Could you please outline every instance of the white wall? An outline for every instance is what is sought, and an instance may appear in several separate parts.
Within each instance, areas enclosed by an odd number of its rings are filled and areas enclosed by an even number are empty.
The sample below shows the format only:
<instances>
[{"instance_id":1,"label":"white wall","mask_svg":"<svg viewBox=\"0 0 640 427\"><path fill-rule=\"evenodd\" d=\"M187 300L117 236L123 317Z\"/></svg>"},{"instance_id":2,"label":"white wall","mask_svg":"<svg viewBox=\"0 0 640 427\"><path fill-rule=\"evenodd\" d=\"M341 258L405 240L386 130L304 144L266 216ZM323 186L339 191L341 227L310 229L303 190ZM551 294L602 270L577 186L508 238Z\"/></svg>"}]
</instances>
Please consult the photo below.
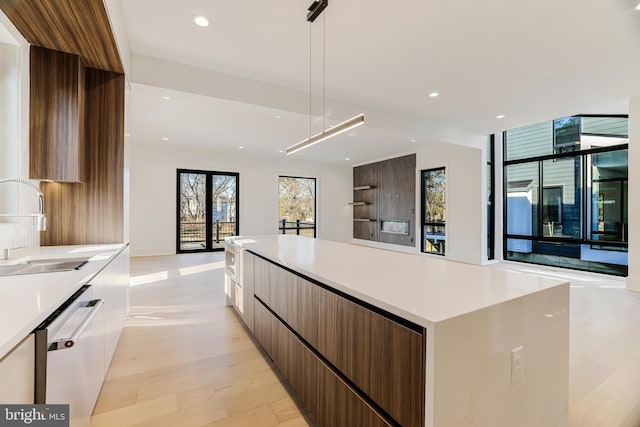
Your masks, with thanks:
<instances>
[{"instance_id":1,"label":"white wall","mask_svg":"<svg viewBox=\"0 0 640 427\"><path fill-rule=\"evenodd\" d=\"M446 200L446 242L445 255L446 259L477 264L482 264L486 258L486 228L485 179L485 167L483 149L443 143L431 143L428 148L417 151L417 193L416 197L417 217L417 224L420 220L420 209L421 204L420 193L421 189L420 174L421 170L445 166L446 170L447 187ZM418 223L416 234L418 240L416 250L420 250L421 231Z\"/></svg>"},{"instance_id":2,"label":"white wall","mask_svg":"<svg viewBox=\"0 0 640 427\"><path fill-rule=\"evenodd\" d=\"M317 178L317 211L318 237L326 239L348 241L352 234L352 223L351 208L348 204L352 197L352 169L350 165L335 165L301 161L293 157L257 157L242 153L217 151L200 148L171 145L141 144L134 141L130 146L131 159L130 180L130 232L132 256L173 254L176 250L176 170L180 168L216 171L239 172L240 235L277 234L278 208L278 175L286 175L312 177Z\"/></svg>"},{"instance_id":3,"label":"white wall","mask_svg":"<svg viewBox=\"0 0 640 427\"><path fill-rule=\"evenodd\" d=\"M630 100L629 107L629 148L628 152L629 204L628 208L629 226L629 266L627 282L627 287L640 292L640 219L640 196L638 198L640 186L640 169L636 169L636 166L640 165L640 97L635 97Z\"/></svg>"},{"instance_id":4,"label":"white wall","mask_svg":"<svg viewBox=\"0 0 640 427\"><path fill-rule=\"evenodd\" d=\"M8 27L9 23L4 15L0 18L0 25L5 33L6 39L12 43L0 43L0 178L27 178L29 171L28 125L29 85L29 47L25 40L21 38L14 27ZM28 187L13 183L4 183L0 188L0 213L29 213L36 212L38 207L38 198L34 191ZM0 222L17 223L23 225L21 237L16 245L39 246L39 232L36 230L34 220L30 218L18 218L10 217L0 219ZM7 34L11 34L12 40L8 40Z\"/></svg>"}]
</instances>

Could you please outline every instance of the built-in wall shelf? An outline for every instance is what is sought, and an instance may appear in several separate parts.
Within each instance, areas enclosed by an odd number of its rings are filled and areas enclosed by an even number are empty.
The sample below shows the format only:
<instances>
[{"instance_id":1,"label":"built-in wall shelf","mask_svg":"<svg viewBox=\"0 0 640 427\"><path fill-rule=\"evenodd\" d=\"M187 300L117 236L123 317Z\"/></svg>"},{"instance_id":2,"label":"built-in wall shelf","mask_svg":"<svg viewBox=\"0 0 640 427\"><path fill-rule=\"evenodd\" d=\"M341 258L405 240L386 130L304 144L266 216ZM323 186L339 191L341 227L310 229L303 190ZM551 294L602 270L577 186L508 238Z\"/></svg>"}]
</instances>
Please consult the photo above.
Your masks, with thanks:
<instances>
[{"instance_id":1,"label":"built-in wall shelf","mask_svg":"<svg viewBox=\"0 0 640 427\"><path fill-rule=\"evenodd\" d=\"M372 204L370 203L360 201L356 202L349 202L349 205L356 206L364 206Z\"/></svg>"},{"instance_id":2,"label":"built-in wall shelf","mask_svg":"<svg viewBox=\"0 0 640 427\"><path fill-rule=\"evenodd\" d=\"M363 186L358 186L354 187L354 191L356 191L367 190L376 188L375 186L367 185Z\"/></svg>"},{"instance_id":3,"label":"built-in wall shelf","mask_svg":"<svg viewBox=\"0 0 640 427\"><path fill-rule=\"evenodd\" d=\"M354 218L353 221L356 222L372 222L377 221L376 219L358 218Z\"/></svg>"}]
</instances>

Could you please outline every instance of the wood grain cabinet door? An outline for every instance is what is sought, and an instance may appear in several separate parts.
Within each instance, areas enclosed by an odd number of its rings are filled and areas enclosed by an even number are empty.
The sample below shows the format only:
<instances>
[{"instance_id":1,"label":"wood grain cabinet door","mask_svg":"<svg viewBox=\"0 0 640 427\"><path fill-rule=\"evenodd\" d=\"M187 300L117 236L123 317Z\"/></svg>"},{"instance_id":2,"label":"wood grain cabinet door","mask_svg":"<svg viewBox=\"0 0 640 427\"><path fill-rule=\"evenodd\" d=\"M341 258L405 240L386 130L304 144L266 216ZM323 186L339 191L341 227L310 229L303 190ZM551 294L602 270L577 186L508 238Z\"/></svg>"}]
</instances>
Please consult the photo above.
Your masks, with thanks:
<instances>
[{"instance_id":1,"label":"wood grain cabinet door","mask_svg":"<svg viewBox=\"0 0 640 427\"><path fill-rule=\"evenodd\" d=\"M30 167L29 178L71 182L82 182L86 180L85 157L85 101L86 97L84 64L77 55L31 46L30 51L30 139L29 143Z\"/></svg>"}]
</instances>

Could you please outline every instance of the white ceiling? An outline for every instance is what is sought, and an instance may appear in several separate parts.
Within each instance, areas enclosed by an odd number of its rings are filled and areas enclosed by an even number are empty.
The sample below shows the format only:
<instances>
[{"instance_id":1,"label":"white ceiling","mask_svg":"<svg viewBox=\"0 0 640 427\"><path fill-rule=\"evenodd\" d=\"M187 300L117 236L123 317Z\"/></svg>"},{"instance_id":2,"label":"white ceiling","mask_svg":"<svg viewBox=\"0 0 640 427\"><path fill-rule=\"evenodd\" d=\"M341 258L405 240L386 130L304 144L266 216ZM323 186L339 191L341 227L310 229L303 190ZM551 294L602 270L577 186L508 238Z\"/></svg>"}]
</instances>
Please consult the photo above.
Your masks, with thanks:
<instances>
[{"instance_id":1,"label":"white ceiling","mask_svg":"<svg viewBox=\"0 0 640 427\"><path fill-rule=\"evenodd\" d=\"M159 58L297 90L308 95L311 82L314 95L321 95L324 77L327 98L362 106L340 120L370 109L406 115L410 120L438 122L481 135L560 116L581 113L625 113L627 100L640 94L640 11L635 10L638 0L539 0L527 2L500 0L461 3L442 0L332 0L323 15L311 26L304 20L310 1L208 0L125 0L121 4L131 49L134 54ZM143 81L136 82L134 58L132 85L133 100L131 133L134 141L163 143L162 136L170 136L170 143L211 145L221 149L236 149L240 145L257 154L275 153L309 135L309 118L301 109L285 111L277 108L190 93L172 91L171 100L161 100L165 90ZM429 139L429 134L416 135L412 129L405 132L366 125L356 130L357 136L345 136L300 152L321 160L358 162L409 150ZM212 24L204 30L191 22L194 14L205 14ZM431 91L439 91L440 97L428 98ZM506 114L506 118L498 120L496 114Z\"/></svg>"}]
</instances>

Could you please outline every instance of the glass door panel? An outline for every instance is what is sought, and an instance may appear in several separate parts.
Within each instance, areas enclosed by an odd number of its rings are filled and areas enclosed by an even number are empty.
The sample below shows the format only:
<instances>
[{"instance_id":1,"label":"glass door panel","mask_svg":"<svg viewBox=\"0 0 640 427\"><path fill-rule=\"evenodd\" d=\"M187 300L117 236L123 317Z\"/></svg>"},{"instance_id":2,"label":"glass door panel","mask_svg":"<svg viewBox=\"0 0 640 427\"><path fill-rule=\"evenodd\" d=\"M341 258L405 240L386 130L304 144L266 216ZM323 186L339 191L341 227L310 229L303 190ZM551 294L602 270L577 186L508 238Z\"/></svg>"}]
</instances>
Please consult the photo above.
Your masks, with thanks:
<instances>
[{"instance_id":1,"label":"glass door panel","mask_svg":"<svg viewBox=\"0 0 640 427\"><path fill-rule=\"evenodd\" d=\"M211 180L212 222L212 240L211 244L212 248L222 248L224 244L224 238L230 236L237 235L237 216L236 212L237 208L237 180L235 176L222 174L218 175L213 174Z\"/></svg>"},{"instance_id":2,"label":"glass door panel","mask_svg":"<svg viewBox=\"0 0 640 427\"><path fill-rule=\"evenodd\" d=\"M179 251L188 251L206 249L206 174L202 173L195 173L181 172L179 175L179 214L178 225L179 229L178 246Z\"/></svg>"},{"instance_id":3,"label":"glass door panel","mask_svg":"<svg viewBox=\"0 0 640 427\"><path fill-rule=\"evenodd\" d=\"M238 217L238 196L239 174L220 172L185 170L179 169L177 172L178 180L177 227L177 253L185 252L223 250L225 237L239 234Z\"/></svg>"}]
</instances>

